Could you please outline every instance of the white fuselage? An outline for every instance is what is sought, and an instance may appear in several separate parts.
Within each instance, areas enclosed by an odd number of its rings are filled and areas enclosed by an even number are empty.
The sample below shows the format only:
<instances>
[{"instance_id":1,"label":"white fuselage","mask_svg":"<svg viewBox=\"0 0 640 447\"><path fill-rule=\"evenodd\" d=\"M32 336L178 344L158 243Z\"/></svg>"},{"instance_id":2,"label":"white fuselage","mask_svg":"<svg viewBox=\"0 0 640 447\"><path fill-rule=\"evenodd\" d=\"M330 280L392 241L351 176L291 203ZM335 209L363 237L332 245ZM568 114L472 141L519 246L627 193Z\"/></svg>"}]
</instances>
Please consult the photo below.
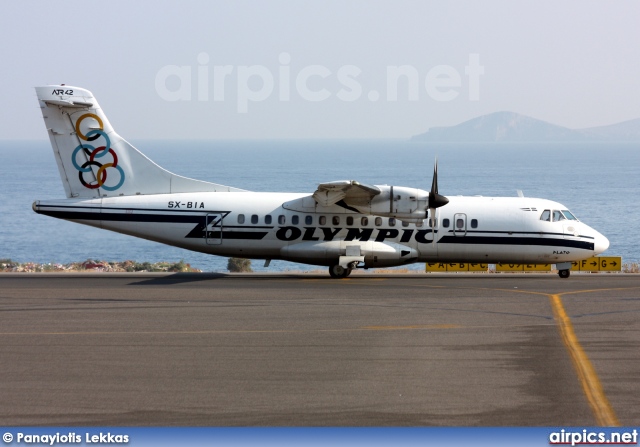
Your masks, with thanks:
<instances>
[{"instance_id":1,"label":"white fuselage","mask_svg":"<svg viewBox=\"0 0 640 447\"><path fill-rule=\"evenodd\" d=\"M436 161L431 190L389 185L367 185L354 180L341 180L322 183L310 194L248 192L234 187L182 177L160 167L116 133L95 97L88 89L64 85L36 86L37 97L67 199L35 202L32 208L39 213L192 250L216 255L262 259L281 259L303 263L329 266L330 276L337 278L347 277L354 268L402 265L418 261L556 264L561 277L569 277L570 262L585 259L604 251L609 246L606 238L578 220L561 204L547 200L524 198L447 197L438 194Z\"/></svg>"},{"instance_id":2,"label":"white fuselage","mask_svg":"<svg viewBox=\"0 0 640 447\"><path fill-rule=\"evenodd\" d=\"M36 202L33 209L39 213L208 254L258 259L280 259L309 264L330 266L335 264L338 258L353 253L364 256L364 267L394 266L417 262L541 263L550 264L581 260L599 254L608 247L608 239L579 220L540 220L544 210L567 210L563 205L549 200L532 198L464 197L449 197L449 203L435 211L435 233L430 226L430 219L415 223L407 223L392 218L361 214L352 209L336 205L322 206L312 200L309 194L242 192L195 192L197 193L158 194L88 199L72 199Z\"/></svg>"}]
</instances>

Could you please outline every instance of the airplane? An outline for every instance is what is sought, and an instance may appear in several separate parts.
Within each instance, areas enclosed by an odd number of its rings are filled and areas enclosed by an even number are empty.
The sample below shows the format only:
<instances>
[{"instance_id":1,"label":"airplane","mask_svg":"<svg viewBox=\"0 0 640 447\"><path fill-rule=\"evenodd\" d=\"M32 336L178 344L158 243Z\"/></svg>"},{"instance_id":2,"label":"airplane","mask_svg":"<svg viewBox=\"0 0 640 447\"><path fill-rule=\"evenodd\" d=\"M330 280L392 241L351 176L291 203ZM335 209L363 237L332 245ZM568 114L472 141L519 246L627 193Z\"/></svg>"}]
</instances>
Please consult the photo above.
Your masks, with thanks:
<instances>
[{"instance_id":1,"label":"airplane","mask_svg":"<svg viewBox=\"0 0 640 447\"><path fill-rule=\"evenodd\" d=\"M62 84L36 87L37 96L67 198L33 202L33 209L36 213L117 232L195 251L214 255L265 260L265 267L274 259L328 267L331 278L345 278L355 269L399 266L417 262L460 263L480 263L555 264L561 278L569 278L572 263L600 254L610 246L607 238L578 219L563 204L545 199L518 197L445 196L438 193L437 158L430 191L410 187L366 184L351 180L320 183L313 193L256 192L179 176L158 166L115 132L93 94L85 89Z\"/></svg>"}]
</instances>

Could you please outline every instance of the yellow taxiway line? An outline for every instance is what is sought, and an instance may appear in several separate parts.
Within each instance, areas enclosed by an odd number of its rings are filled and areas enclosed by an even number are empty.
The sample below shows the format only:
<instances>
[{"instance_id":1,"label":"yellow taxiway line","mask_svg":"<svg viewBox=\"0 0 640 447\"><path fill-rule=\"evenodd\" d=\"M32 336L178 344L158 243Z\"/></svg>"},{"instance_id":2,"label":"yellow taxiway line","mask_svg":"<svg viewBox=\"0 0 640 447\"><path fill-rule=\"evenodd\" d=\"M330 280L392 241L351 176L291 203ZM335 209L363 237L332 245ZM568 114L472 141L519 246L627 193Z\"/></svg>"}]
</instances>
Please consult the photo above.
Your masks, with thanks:
<instances>
[{"instance_id":1,"label":"yellow taxiway line","mask_svg":"<svg viewBox=\"0 0 640 447\"><path fill-rule=\"evenodd\" d=\"M551 294L549 297L560 334L569 353L584 392L599 425L604 426L620 426L620 423L605 393L594 367L581 346L575 333L571 321L564 308L560 294Z\"/></svg>"}]
</instances>

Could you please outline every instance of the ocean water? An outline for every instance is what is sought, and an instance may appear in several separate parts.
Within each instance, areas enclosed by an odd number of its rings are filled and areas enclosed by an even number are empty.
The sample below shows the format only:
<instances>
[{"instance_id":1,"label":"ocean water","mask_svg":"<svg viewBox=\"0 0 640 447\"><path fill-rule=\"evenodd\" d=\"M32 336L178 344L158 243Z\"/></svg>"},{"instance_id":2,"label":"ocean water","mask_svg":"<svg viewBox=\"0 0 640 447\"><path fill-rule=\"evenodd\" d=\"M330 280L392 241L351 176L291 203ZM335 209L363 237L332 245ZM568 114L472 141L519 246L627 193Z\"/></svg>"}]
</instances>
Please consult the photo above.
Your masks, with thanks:
<instances>
[{"instance_id":1,"label":"ocean water","mask_svg":"<svg viewBox=\"0 0 640 447\"><path fill-rule=\"evenodd\" d=\"M606 254L624 257L622 262L638 262L640 258L640 207L636 206L640 193L640 145L627 143L607 144L450 144L417 143L404 140L243 140L181 141L132 140L136 147L161 166L180 175L256 191L313 192L319 182L350 179L365 183L430 188L434 161L437 154L439 170L439 193L447 195L516 196L519 188L526 196L546 198L562 203L580 219L609 238L611 245ZM93 259L116 261L130 259L149 262L182 260L206 271L226 271L226 258L202 254L38 215L31 210L33 200L63 198L64 192L49 141L0 141L0 257L22 262L56 262L63 263ZM306 270L315 268L281 261L272 261L269 271ZM253 261L254 270L262 271L262 261ZM422 269L424 265L416 264L415 269Z\"/></svg>"}]
</instances>

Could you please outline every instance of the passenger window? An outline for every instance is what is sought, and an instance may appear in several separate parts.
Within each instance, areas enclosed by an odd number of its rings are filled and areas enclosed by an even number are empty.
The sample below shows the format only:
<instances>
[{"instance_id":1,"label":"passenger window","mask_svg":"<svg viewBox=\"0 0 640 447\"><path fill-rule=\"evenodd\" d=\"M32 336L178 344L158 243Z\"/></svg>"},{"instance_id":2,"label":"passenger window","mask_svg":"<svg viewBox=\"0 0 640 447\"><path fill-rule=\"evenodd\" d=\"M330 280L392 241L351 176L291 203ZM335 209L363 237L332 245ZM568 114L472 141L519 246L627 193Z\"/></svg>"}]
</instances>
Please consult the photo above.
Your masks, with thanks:
<instances>
[{"instance_id":1,"label":"passenger window","mask_svg":"<svg viewBox=\"0 0 640 447\"><path fill-rule=\"evenodd\" d=\"M297 225L299 222L299 217L298 215L294 215L293 217L292 215L292 225Z\"/></svg>"},{"instance_id":2,"label":"passenger window","mask_svg":"<svg viewBox=\"0 0 640 447\"><path fill-rule=\"evenodd\" d=\"M346 225L351 226L353 225L354 220L352 216L347 216L346 221Z\"/></svg>"},{"instance_id":3,"label":"passenger window","mask_svg":"<svg viewBox=\"0 0 640 447\"><path fill-rule=\"evenodd\" d=\"M403 221L402 220L402 225L403 227L407 227L409 226L409 222Z\"/></svg>"},{"instance_id":4,"label":"passenger window","mask_svg":"<svg viewBox=\"0 0 640 447\"><path fill-rule=\"evenodd\" d=\"M366 217L362 217L361 220L361 226L366 227L368 224L368 218Z\"/></svg>"},{"instance_id":5,"label":"passenger window","mask_svg":"<svg viewBox=\"0 0 640 447\"><path fill-rule=\"evenodd\" d=\"M254 214L254 215L251 216L251 223L253 224L257 224L258 222L258 216Z\"/></svg>"},{"instance_id":6,"label":"passenger window","mask_svg":"<svg viewBox=\"0 0 640 447\"><path fill-rule=\"evenodd\" d=\"M286 219L284 215L279 215L278 218L278 222L280 225L284 225L286 223Z\"/></svg>"},{"instance_id":7,"label":"passenger window","mask_svg":"<svg viewBox=\"0 0 640 447\"><path fill-rule=\"evenodd\" d=\"M425 221L421 220L416 223L416 227L421 228L419 227L423 227L423 222Z\"/></svg>"},{"instance_id":8,"label":"passenger window","mask_svg":"<svg viewBox=\"0 0 640 447\"><path fill-rule=\"evenodd\" d=\"M319 225L326 225L326 216L320 216L319 219Z\"/></svg>"},{"instance_id":9,"label":"passenger window","mask_svg":"<svg viewBox=\"0 0 640 447\"><path fill-rule=\"evenodd\" d=\"M237 223L240 224L244 224L245 220L245 215L243 214L239 214L237 219Z\"/></svg>"},{"instance_id":10,"label":"passenger window","mask_svg":"<svg viewBox=\"0 0 640 447\"><path fill-rule=\"evenodd\" d=\"M472 219L471 222L471 228L475 228L474 229L478 227L478 220L476 219Z\"/></svg>"},{"instance_id":11,"label":"passenger window","mask_svg":"<svg viewBox=\"0 0 640 447\"><path fill-rule=\"evenodd\" d=\"M272 222L272 216L270 215L266 215L265 218L265 224L271 224Z\"/></svg>"},{"instance_id":12,"label":"passenger window","mask_svg":"<svg viewBox=\"0 0 640 447\"><path fill-rule=\"evenodd\" d=\"M544 210L542 214L541 215L540 220L543 221L550 221L550 210Z\"/></svg>"},{"instance_id":13,"label":"passenger window","mask_svg":"<svg viewBox=\"0 0 640 447\"><path fill-rule=\"evenodd\" d=\"M340 217L338 216L333 216L332 220L332 224L335 226L339 225L340 223Z\"/></svg>"},{"instance_id":14,"label":"passenger window","mask_svg":"<svg viewBox=\"0 0 640 447\"><path fill-rule=\"evenodd\" d=\"M396 219L394 218L389 218L388 222L389 226L393 226L392 227L396 225Z\"/></svg>"},{"instance_id":15,"label":"passenger window","mask_svg":"<svg viewBox=\"0 0 640 447\"><path fill-rule=\"evenodd\" d=\"M448 228L450 225L450 220L447 218L446 218L442 220L442 225L444 228Z\"/></svg>"},{"instance_id":16,"label":"passenger window","mask_svg":"<svg viewBox=\"0 0 640 447\"><path fill-rule=\"evenodd\" d=\"M380 217L376 217L375 220L375 225L377 226L381 226L382 224L382 218Z\"/></svg>"},{"instance_id":17,"label":"passenger window","mask_svg":"<svg viewBox=\"0 0 640 447\"><path fill-rule=\"evenodd\" d=\"M464 220L462 219L457 219L456 222L456 228L461 229L464 227Z\"/></svg>"},{"instance_id":18,"label":"passenger window","mask_svg":"<svg viewBox=\"0 0 640 447\"><path fill-rule=\"evenodd\" d=\"M313 216L309 215L305 216L305 224L308 225L312 225L313 221Z\"/></svg>"}]
</instances>

